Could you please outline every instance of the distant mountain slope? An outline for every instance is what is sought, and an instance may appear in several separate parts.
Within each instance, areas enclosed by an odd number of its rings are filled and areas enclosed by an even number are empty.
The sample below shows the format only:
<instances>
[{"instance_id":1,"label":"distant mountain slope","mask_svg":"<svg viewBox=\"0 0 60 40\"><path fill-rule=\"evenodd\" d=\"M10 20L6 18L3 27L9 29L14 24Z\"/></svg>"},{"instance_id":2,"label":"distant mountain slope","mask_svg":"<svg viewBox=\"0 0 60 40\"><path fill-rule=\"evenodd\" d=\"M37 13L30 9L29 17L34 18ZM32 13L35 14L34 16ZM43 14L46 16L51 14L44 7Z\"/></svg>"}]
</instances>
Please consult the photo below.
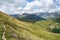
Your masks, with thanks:
<instances>
[{"instance_id":1,"label":"distant mountain slope","mask_svg":"<svg viewBox=\"0 0 60 40\"><path fill-rule=\"evenodd\" d=\"M29 14L29 13L23 13L21 16L20 14L14 14L12 16L16 18L22 18L27 16L30 15L30 18L31 16L34 16L34 15L44 19L55 19L56 17L60 16L60 13L57 12L47 13L46 11L45 13L33 13L33 14ZM33 17L32 17L33 18ZM31 18L30 19L31 19ZM39 19L38 19L39 20Z\"/></svg>"},{"instance_id":2,"label":"distant mountain slope","mask_svg":"<svg viewBox=\"0 0 60 40\"><path fill-rule=\"evenodd\" d=\"M16 19L15 18L8 15L2 12L0 12L0 40L60 40L60 34L56 33L53 33L49 31L45 28L47 28L47 24L48 26L50 22L51 24L52 25L57 23L58 22L52 21L48 20L50 21L42 20L44 21L39 21L35 23L34 24L22 21L20 21ZM59 24L60 23L58 23L58 24Z\"/></svg>"},{"instance_id":3,"label":"distant mountain slope","mask_svg":"<svg viewBox=\"0 0 60 40\"><path fill-rule=\"evenodd\" d=\"M27 21L36 21L45 20L45 19L33 14L29 14L29 15L23 17L20 19Z\"/></svg>"},{"instance_id":4,"label":"distant mountain slope","mask_svg":"<svg viewBox=\"0 0 60 40\"><path fill-rule=\"evenodd\" d=\"M55 20L55 21L60 23L60 16L58 16Z\"/></svg>"},{"instance_id":5,"label":"distant mountain slope","mask_svg":"<svg viewBox=\"0 0 60 40\"><path fill-rule=\"evenodd\" d=\"M20 20L32 22L30 21L36 21L45 20L45 19L38 16L39 15L32 14L28 14L18 15L20 14L17 15L13 14L15 15L10 15Z\"/></svg>"},{"instance_id":6,"label":"distant mountain slope","mask_svg":"<svg viewBox=\"0 0 60 40\"><path fill-rule=\"evenodd\" d=\"M44 13L37 13L35 14L45 19L53 19L59 16L60 16L60 14L58 12L46 13L48 12Z\"/></svg>"}]
</instances>

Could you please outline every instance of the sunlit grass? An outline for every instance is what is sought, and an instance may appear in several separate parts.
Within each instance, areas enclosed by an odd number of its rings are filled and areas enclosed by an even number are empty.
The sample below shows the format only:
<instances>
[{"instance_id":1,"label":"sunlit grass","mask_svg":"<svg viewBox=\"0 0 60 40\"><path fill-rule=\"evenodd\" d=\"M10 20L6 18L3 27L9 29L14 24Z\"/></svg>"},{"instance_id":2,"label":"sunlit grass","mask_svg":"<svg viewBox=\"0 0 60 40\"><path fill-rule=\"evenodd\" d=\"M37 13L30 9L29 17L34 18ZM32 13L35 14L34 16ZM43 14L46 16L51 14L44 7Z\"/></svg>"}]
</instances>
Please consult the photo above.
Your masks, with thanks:
<instances>
[{"instance_id":1,"label":"sunlit grass","mask_svg":"<svg viewBox=\"0 0 60 40\"><path fill-rule=\"evenodd\" d=\"M47 28L51 25L53 25L57 23L58 22L55 22L51 20L46 20L38 21L34 23L29 22L31 23L28 22L20 21L16 19L13 17L12 17L0 12L0 40L2 40L2 36L4 31L7 32L5 34L5 38L8 40L60 40L60 34L55 33L51 32L49 32ZM5 25L6 29L5 31L2 25ZM58 25L59 24L60 24L59 22ZM59 26L60 26L60 25L59 25Z\"/></svg>"}]
</instances>

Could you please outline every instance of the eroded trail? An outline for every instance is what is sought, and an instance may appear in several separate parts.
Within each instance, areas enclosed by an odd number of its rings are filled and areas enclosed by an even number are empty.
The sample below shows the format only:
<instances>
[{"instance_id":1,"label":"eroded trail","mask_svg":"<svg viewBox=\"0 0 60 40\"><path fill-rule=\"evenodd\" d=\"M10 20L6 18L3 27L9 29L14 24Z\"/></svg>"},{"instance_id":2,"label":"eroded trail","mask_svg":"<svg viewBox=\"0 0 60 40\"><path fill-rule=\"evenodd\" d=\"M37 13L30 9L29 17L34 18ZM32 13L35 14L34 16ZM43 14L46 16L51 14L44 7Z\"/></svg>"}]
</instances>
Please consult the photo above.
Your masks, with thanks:
<instances>
[{"instance_id":1,"label":"eroded trail","mask_svg":"<svg viewBox=\"0 0 60 40\"><path fill-rule=\"evenodd\" d=\"M4 31L2 37L3 40L7 40L5 37L5 33L6 29L5 25L3 25Z\"/></svg>"}]
</instances>

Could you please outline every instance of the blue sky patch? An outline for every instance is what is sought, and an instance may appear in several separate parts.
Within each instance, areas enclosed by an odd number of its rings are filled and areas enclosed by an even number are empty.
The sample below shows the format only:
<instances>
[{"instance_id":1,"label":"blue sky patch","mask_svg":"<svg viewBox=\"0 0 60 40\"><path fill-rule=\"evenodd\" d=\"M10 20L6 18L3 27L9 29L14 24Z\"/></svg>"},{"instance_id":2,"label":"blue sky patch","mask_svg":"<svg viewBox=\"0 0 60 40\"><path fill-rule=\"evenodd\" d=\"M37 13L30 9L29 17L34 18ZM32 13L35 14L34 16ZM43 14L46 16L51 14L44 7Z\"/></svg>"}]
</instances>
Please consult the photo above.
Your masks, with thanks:
<instances>
[{"instance_id":1,"label":"blue sky patch","mask_svg":"<svg viewBox=\"0 0 60 40\"><path fill-rule=\"evenodd\" d=\"M25 0L29 2L35 1L33 0Z\"/></svg>"},{"instance_id":2,"label":"blue sky patch","mask_svg":"<svg viewBox=\"0 0 60 40\"><path fill-rule=\"evenodd\" d=\"M56 6L60 6L60 1L58 0L54 0L54 2Z\"/></svg>"}]
</instances>

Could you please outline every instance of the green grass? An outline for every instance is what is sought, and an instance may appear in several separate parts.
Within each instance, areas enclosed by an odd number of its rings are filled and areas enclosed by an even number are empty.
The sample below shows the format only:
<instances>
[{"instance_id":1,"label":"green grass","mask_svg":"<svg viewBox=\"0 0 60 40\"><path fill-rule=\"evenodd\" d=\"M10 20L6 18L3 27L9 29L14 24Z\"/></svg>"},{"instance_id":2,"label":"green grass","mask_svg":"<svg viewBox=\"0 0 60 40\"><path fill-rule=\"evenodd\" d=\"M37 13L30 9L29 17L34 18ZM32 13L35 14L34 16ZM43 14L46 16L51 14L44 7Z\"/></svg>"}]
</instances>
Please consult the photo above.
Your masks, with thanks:
<instances>
[{"instance_id":1,"label":"green grass","mask_svg":"<svg viewBox=\"0 0 60 40\"><path fill-rule=\"evenodd\" d=\"M51 29L52 25L55 25L57 23L59 25L56 25L60 27L60 23L54 21L52 20L47 20L37 21L36 23L26 22L15 19L15 18L1 12L0 13L0 40L4 40L2 39L3 33L4 31L5 33L5 35L4 35L7 40L60 40L60 34L51 32ZM6 30L3 28L3 24L5 26ZM50 29L48 29L49 27Z\"/></svg>"}]
</instances>

